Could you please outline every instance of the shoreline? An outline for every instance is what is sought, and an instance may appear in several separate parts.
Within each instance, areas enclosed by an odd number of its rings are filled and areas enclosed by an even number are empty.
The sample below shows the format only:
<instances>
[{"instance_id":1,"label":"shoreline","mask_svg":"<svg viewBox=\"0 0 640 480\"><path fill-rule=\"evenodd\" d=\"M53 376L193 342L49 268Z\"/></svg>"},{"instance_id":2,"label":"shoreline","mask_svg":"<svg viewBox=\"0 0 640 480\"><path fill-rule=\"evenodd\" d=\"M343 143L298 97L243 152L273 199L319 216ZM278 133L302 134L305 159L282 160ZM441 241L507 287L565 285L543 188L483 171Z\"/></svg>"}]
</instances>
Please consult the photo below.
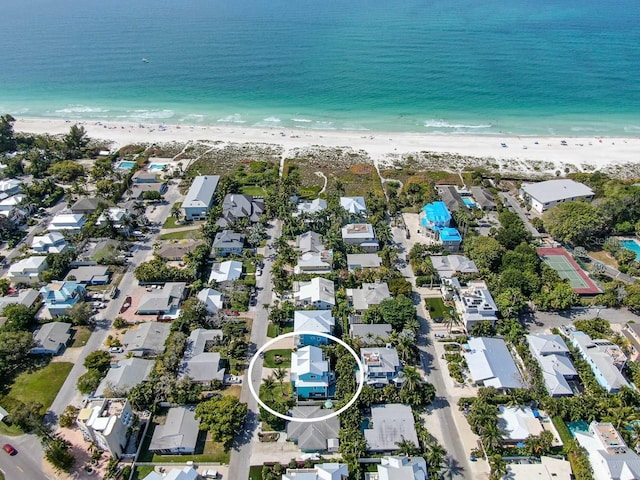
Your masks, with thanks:
<instances>
[{"instance_id":1,"label":"shoreline","mask_svg":"<svg viewBox=\"0 0 640 480\"><path fill-rule=\"evenodd\" d=\"M640 137L568 136L524 136L489 134L429 134L386 132L300 129L218 125L193 125L146 122L142 123L19 117L14 125L15 132L57 135L67 133L71 125L77 123L86 129L89 137L112 142L112 148L118 148L131 143L212 142L221 144L234 143L264 143L282 146L285 157L291 150L325 147L361 150L367 153L376 165L392 165L404 156L426 152L468 157L479 166L487 167L487 161L505 162L496 170L513 171L536 174L553 174L556 170L589 171L600 169L635 171L640 168ZM442 168L456 170L449 162Z\"/></svg>"}]
</instances>

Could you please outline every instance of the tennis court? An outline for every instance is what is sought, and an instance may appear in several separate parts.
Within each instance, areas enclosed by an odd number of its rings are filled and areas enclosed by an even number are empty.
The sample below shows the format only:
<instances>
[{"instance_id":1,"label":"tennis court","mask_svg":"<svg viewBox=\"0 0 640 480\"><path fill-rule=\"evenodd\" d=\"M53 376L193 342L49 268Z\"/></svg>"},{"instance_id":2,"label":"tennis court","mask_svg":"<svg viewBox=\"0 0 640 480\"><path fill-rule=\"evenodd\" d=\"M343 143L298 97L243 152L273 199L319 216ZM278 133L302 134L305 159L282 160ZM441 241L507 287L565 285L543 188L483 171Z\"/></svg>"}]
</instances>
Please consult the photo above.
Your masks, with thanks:
<instances>
[{"instance_id":1,"label":"tennis court","mask_svg":"<svg viewBox=\"0 0 640 480\"><path fill-rule=\"evenodd\" d=\"M597 294L601 292L596 285L591 281L586 273L580 267L566 250L562 248L541 248L536 250L543 262L544 262L558 273L561 278L569 280L572 289L580 294Z\"/></svg>"}]
</instances>

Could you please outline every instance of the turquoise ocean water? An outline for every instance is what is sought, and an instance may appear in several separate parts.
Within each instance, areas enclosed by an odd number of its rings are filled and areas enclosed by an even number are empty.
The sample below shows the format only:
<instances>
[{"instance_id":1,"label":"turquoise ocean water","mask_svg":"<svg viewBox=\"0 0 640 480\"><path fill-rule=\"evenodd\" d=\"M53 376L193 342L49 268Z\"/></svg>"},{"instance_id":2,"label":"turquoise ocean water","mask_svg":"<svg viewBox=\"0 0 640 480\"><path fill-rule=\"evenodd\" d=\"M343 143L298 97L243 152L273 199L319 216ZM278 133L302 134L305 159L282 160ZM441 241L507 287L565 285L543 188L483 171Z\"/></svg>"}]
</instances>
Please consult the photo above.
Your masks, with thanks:
<instances>
[{"instance_id":1,"label":"turquoise ocean water","mask_svg":"<svg viewBox=\"0 0 640 480\"><path fill-rule=\"evenodd\" d=\"M0 111L24 116L144 122L188 123L387 131L588 135L640 135L640 8L638 0L322 0L23 0L3 1L0 17Z\"/></svg>"}]
</instances>

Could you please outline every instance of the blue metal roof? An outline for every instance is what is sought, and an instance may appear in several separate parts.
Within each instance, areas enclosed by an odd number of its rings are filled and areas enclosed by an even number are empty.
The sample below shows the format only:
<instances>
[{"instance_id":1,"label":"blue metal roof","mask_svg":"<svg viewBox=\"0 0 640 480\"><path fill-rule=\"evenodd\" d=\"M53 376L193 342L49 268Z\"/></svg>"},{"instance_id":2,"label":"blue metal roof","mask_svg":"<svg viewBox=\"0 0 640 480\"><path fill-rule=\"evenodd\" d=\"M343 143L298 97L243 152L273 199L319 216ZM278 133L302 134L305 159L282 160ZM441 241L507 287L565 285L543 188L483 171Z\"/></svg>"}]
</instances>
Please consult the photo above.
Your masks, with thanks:
<instances>
[{"instance_id":1,"label":"blue metal roof","mask_svg":"<svg viewBox=\"0 0 640 480\"><path fill-rule=\"evenodd\" d=\"M440 201L436 201L426 205L423 208L426 217L429 222L442 225L444 224L448 225L451 220L451 215L446 206L444 202Z\"/></svg>"}]
</instances>

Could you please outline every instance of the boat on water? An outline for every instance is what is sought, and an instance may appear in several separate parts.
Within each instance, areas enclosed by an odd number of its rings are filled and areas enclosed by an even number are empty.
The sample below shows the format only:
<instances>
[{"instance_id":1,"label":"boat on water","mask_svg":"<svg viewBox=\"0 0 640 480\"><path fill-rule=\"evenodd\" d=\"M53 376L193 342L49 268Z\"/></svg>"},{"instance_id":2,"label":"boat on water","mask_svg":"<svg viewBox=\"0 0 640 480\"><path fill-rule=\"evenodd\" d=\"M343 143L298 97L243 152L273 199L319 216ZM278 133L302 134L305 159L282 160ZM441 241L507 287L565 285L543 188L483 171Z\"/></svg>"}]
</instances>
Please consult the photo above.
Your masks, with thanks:
<instances>
[{"instance_id":1,"label":"boat on water","mask_svg":"<svg viewBox=\"0 0 640 480\"><path fill-rule=\"evenodd\" d=\"M146 58L143 57L141 60L143 63L150 63L150 61Z\"/></svg>"}]
</instances>

